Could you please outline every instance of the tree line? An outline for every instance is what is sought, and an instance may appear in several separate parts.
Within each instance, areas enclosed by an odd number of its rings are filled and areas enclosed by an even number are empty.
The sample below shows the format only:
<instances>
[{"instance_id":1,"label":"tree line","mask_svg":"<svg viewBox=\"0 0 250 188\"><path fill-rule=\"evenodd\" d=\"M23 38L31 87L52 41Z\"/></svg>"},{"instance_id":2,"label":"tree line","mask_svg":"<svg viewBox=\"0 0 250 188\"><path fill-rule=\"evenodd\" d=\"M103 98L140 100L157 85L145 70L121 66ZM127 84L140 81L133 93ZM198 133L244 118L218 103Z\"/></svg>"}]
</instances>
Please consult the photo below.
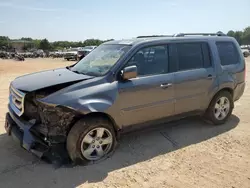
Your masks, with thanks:
<instances>
[{"instance_id":1,"label":"tree line","mask_svg":"<svg viewBox=\"0 0 250 188\"><path fill-rule=\"evenodd\" d=\"M34 49L42 49L47 51L60 50L77 47L92 46L97 46L103 43L109 41L114 39L105 40L93 39L88 39L84 41L80 41L76 42L72 41L61 41L49 42L46 38L41 40L37 39L27 38L28 37L23 37L17 40L10 39L9 37L5 36L0 36L0 50L9 50L13 48L13 43L23 43L23 50Z\"/></svg>"},{"instance_id":2,"label":"tree line","mask_svg":"<svg viewBox=\"0 0 250 188\"><path fill-rule=\"evenodd\" d=\"M248 28L247 26L244 30L243 28L243 31L234 31L232 30L228 31L227 35L233 37L237 40L240 45L250 45L250 25Z\"/></svg>"},{"instance_id":3,"label":"tree line","mask_svg":"<svg viewBox=\"0 0 250 188\"><path fill-rule=\"evenodd\" d=\"M49 42L46 38L41 40L24 37L18 40L13 40L6 36L0 36L0 49L6 49L4 50L12 49L12 43L15 41L24 41L28 42L23 44L24 48L23 50L27 50L33 48L37 49L50 50L62 50L66 48L75 47L80 47L96 45L97 46L104 42L108 41L113 40L113 39L102 41L104 40L94 39L88 39L84 41L72 42L74 41L61 41ZM233 37L237 40L240 45L250 45L250 26L248 27L247 27L241 31L234 31L232 30L228 31L227 35Z\"/></svg>"}]
</instances>

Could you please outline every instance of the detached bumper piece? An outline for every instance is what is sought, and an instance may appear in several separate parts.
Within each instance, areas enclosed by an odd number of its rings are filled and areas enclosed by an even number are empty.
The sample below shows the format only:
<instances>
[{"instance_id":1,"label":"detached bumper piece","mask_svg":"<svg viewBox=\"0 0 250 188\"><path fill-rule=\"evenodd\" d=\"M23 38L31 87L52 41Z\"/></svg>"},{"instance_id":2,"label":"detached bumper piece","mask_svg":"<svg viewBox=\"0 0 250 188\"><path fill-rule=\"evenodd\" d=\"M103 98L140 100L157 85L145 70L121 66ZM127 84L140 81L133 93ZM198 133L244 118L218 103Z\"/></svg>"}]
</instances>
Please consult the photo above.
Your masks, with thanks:
<instances>
[{"instance_id":1,"label":"detached bumper piece","mask_svg":"<svg viewBox=\"0 0 250 188\"><path fill-rule=\"evenodd\" d=\"M50 145L34 134L32 133L31 128L35 125L31 123L23 120L19 117L16 116L11 109L10 107L9 109L9 113L6 114L5 128L8 135L12 137L14 141L18 142L22 148L33 153L35 155L45 160L50 163L57 164L55 165L60 165L63 163L67 163L70 161L67 153L65 148L65 144L60 144Z\"/></svg>"}]
</instances>

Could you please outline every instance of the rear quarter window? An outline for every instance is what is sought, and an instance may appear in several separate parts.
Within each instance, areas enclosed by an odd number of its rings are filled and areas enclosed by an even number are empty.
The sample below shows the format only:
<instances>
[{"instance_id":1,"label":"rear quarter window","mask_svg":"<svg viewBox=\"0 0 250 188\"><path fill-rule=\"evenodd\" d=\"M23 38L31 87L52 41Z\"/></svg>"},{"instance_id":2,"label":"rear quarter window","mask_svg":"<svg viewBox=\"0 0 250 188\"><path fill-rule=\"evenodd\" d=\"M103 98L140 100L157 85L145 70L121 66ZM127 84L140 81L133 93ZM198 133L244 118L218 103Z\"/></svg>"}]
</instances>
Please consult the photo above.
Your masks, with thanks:
<instances>
[{"instance_id":1,"label":"rear quarter window","mask_svg":"<svg viewBox=\"0 0 250 188\"><path fill-rule=\"evenodd\" d=\"M239 63L240 59L240 56L238 51L234 43L232 42L216 42L217 47L221 63L221 65L225 66L226 65L231 65Z\"/></svg>"}]
</instances>

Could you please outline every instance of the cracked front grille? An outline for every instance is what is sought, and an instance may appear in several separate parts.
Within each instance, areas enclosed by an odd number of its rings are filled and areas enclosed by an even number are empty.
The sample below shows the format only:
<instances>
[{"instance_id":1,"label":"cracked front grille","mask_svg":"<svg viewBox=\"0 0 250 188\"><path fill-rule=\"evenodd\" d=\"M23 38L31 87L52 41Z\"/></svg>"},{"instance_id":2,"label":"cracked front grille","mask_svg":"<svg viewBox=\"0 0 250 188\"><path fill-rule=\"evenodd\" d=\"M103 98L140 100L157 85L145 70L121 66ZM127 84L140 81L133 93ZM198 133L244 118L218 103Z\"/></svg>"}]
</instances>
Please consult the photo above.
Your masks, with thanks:
<instances>
[{"instance_id":1,"label":"cracked front grille","mask_svg":"<svg viewBox=\"0 0 250 188\"><path fill-rule=\"evenodd\" d=\"M21 116L23 114L24 110L24 103L25 93L22 92L16 89L11 85L10 88L9 103L13 111L19 116Z\"/></svg>"}]
</instances>

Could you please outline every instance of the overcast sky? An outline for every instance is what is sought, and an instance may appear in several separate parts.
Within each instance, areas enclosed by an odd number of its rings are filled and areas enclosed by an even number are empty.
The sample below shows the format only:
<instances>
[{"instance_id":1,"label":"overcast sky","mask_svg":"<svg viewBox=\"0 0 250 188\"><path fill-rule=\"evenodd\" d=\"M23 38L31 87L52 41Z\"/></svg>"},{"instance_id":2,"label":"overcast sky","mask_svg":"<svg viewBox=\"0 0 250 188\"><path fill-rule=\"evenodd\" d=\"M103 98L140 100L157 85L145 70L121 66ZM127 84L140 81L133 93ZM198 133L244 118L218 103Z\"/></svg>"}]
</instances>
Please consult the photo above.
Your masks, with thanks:
<instances>
[{"instance_id":1,"label":"overcast sky","mask_svg":"<svg viewBox=\"0 0 250 188\"><path fill-rule=\"evenodd\" d=\"M110 39L111 38L118 39L135 37L139 35L166 34L172 34L180 32L216 32L220 30L226 32L231 29L236 30L241 30L250 25L249 13L250 9L250 0L177 0L83 0L0 0L0 35L8 36L11 38L30 37L35 38L46 38L51 41L62 40L82 41L88 38Z\"/></svg>"}]
</instances>

